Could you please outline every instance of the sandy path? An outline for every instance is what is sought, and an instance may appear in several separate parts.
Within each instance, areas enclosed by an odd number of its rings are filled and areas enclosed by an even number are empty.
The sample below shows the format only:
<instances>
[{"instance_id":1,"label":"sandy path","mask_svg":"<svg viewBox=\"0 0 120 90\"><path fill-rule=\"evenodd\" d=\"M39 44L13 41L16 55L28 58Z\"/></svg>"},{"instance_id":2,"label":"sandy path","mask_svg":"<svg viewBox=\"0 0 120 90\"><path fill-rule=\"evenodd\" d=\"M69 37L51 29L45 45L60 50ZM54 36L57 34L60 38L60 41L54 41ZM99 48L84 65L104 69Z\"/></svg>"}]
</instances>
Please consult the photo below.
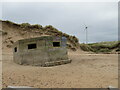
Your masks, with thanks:
<instances>
[{"instance_id":1,"label":"sandy path","mask_svg":"<svg viewBox=\"0 0 120 90\"><path fill-rule=\"evenodd\" d=\"M3 55L3 86L5 87L9 85L19 86L28 86L40 88L105 88L109 86L110 85L116 87L118 87L118 55L116 54L81 54L72 52L70 53L69 54L69 58L73 59L72 63L64 65L57 66L51 67L42 67L24 66L18 65L12 62L12 55Z\"/></svg>"}]
</instances>

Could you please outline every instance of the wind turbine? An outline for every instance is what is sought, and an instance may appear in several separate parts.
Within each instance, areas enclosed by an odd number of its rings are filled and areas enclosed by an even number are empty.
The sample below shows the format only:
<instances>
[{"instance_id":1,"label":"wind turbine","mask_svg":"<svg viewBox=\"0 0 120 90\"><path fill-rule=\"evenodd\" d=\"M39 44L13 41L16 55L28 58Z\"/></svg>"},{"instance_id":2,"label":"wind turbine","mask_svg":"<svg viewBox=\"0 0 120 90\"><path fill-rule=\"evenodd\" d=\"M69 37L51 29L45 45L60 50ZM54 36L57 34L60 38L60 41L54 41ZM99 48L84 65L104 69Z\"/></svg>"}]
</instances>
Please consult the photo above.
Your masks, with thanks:
<instances>
[{"instance_id":1,"label":"wind turbine","mask_svg":"<svg viewBox=\"0 0 120 90\"><path fill-rule=\"evenodd\" d=\"M84 23L85 27L84 29L86 32L86 44L88 44L88 25L87 27Z\"/></svg>"}]
</instances>

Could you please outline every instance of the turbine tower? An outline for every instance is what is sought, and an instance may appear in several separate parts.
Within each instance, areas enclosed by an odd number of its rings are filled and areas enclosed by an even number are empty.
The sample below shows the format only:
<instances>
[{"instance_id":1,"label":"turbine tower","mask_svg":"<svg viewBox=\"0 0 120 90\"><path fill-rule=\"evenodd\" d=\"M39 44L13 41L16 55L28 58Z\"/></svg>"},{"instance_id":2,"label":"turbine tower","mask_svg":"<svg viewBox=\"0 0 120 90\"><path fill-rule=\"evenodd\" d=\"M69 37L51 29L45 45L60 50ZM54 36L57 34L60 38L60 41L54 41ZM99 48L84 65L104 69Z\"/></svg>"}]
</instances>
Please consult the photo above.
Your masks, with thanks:
<instances>
[{"instance_id":1,"label":"turbine tower","mask_svg":"<svg viewBox=\"0 0 120 90\"><path fill-rule=\"evenodd\" d=\"M88 44L88 26L85 25L85 29L84 29L86 32L86 44Z\"/></svg>"}]
</instances>

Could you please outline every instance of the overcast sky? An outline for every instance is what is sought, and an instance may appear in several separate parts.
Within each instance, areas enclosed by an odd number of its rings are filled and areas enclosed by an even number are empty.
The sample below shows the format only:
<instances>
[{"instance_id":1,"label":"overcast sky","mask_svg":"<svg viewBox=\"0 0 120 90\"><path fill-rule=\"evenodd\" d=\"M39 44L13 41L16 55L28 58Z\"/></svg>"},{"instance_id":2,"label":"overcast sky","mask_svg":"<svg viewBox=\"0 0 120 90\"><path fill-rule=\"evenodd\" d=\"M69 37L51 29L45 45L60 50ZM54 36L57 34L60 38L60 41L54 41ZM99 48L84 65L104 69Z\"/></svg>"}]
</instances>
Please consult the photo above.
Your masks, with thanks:
<instances>
[{"instance_id":1,"label":"overcast sky","mask_svg":"<svg viewBox=\"0 0 120 90\"><path fill-rule=\"evenodd\" d=\"M44 26L48 25L52 25L53 26L59 30L68 34L73 35L74 35L79 38L79 39L81 43L85 43L85 29L84 31L85 25L88 26L88 41L89 43L93 42L110 41L116 41L118 38L118 9L117 2L94 2L61 2L57 3L53 2L13 2L5 2L3 3L2 4L2 18L0 18L0 19L5 20L10 20L17 23L23 23L27 22L31 24L39 24Z\"/></svg>"}]
</instances>

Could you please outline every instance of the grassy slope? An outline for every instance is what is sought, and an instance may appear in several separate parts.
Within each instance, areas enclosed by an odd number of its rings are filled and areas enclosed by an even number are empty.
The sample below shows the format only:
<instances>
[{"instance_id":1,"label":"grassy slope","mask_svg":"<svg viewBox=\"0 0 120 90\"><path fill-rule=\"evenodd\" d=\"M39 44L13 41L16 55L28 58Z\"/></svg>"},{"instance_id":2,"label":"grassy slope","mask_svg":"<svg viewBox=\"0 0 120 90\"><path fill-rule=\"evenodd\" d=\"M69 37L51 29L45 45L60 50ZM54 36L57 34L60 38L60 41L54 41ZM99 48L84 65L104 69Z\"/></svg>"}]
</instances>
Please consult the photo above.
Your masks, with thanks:
<instances>
[{"instance_id":1,"label":"grassy slope","mask_svg":"<svg viewBox=\"0 0 120 90\"><path fill-rule=\"evenodd\" d=\"M97 53L104 53L115 52L119 52L120 50L120 42L115 41L109 42L103 42L88 44L79 44L79 41L77 37L69 35L58 30L52 26L50 25L48 25L44 27L40 25L36 24L34 25L28 24L30 23L25 23L19 24L9 21L4 21L0 20L1 23L2 21L3 26L7 27L6 26L6 25L10 26L8 28L14 29L18 29L16 31L20 34L21 34L20 38L22 35L22 34L26 34L23 36L25 36L28 34L26 33L22 33L25 32L34 31L29 33L31 33L35 32L35 36L38 33L41 35L47 35L60 36L64 36L66 37L68 41L67 45L69 49L75 50L78 49L79 45L80 47L83 51L91 51ZM4 29L2 32L3 36L7 35L9 36L7 31L6 33ZM21 32L21 33L19 32L20 30ZM37 29L37 33L36 32Z\"/></svg>"},{"instance_id":2,"label":"grassy slope","mask_svg":"<svg viewBox=\"0 0 120 90\"><path fill-rule=\"evenodd\" d=\"M85 44L80 44L81 49L85 51L91 51L97 53L105 53L118 52L120 51L120 41L112 41L110 42L101 42L97 43Z\"/></svg>"},{"instance_id":3,"label":"grassy slope","mask_svg":"<svg viewBox=\"0 0 120 90\"><path fill-rule=\"evenodd\" d=\"M28 23L25 23L19 24L6 20L8 21L4 21L0 20L0 23L1 21L3 25L2 25L3 27L4 25L3 30L5 26L5 31L4 29L2 32L3 36L6 35L10 35L8 34L10 33L6 32L6 27L9 27L7 29L11 29L11 31L12 33L13 31L12 30L15 29L17 30L15 31L20 33L18 34L21 34L21 35L21 36L26 36L29 31L32 36L32 33L34 33L42 35L47 35L58 36L62 36L66 37L68 41L67 46L68 44L68 48L75 50L74 49L76 50L79 46L79 41L77 37L70 35L67 34L62 32L55 28L51 25L48 25L44 27L43 26L38 24L32 25ZM24 33L25 32L27 33ZM22 34L25 34L23 35Z\"/></svg>"}]
</instances>

